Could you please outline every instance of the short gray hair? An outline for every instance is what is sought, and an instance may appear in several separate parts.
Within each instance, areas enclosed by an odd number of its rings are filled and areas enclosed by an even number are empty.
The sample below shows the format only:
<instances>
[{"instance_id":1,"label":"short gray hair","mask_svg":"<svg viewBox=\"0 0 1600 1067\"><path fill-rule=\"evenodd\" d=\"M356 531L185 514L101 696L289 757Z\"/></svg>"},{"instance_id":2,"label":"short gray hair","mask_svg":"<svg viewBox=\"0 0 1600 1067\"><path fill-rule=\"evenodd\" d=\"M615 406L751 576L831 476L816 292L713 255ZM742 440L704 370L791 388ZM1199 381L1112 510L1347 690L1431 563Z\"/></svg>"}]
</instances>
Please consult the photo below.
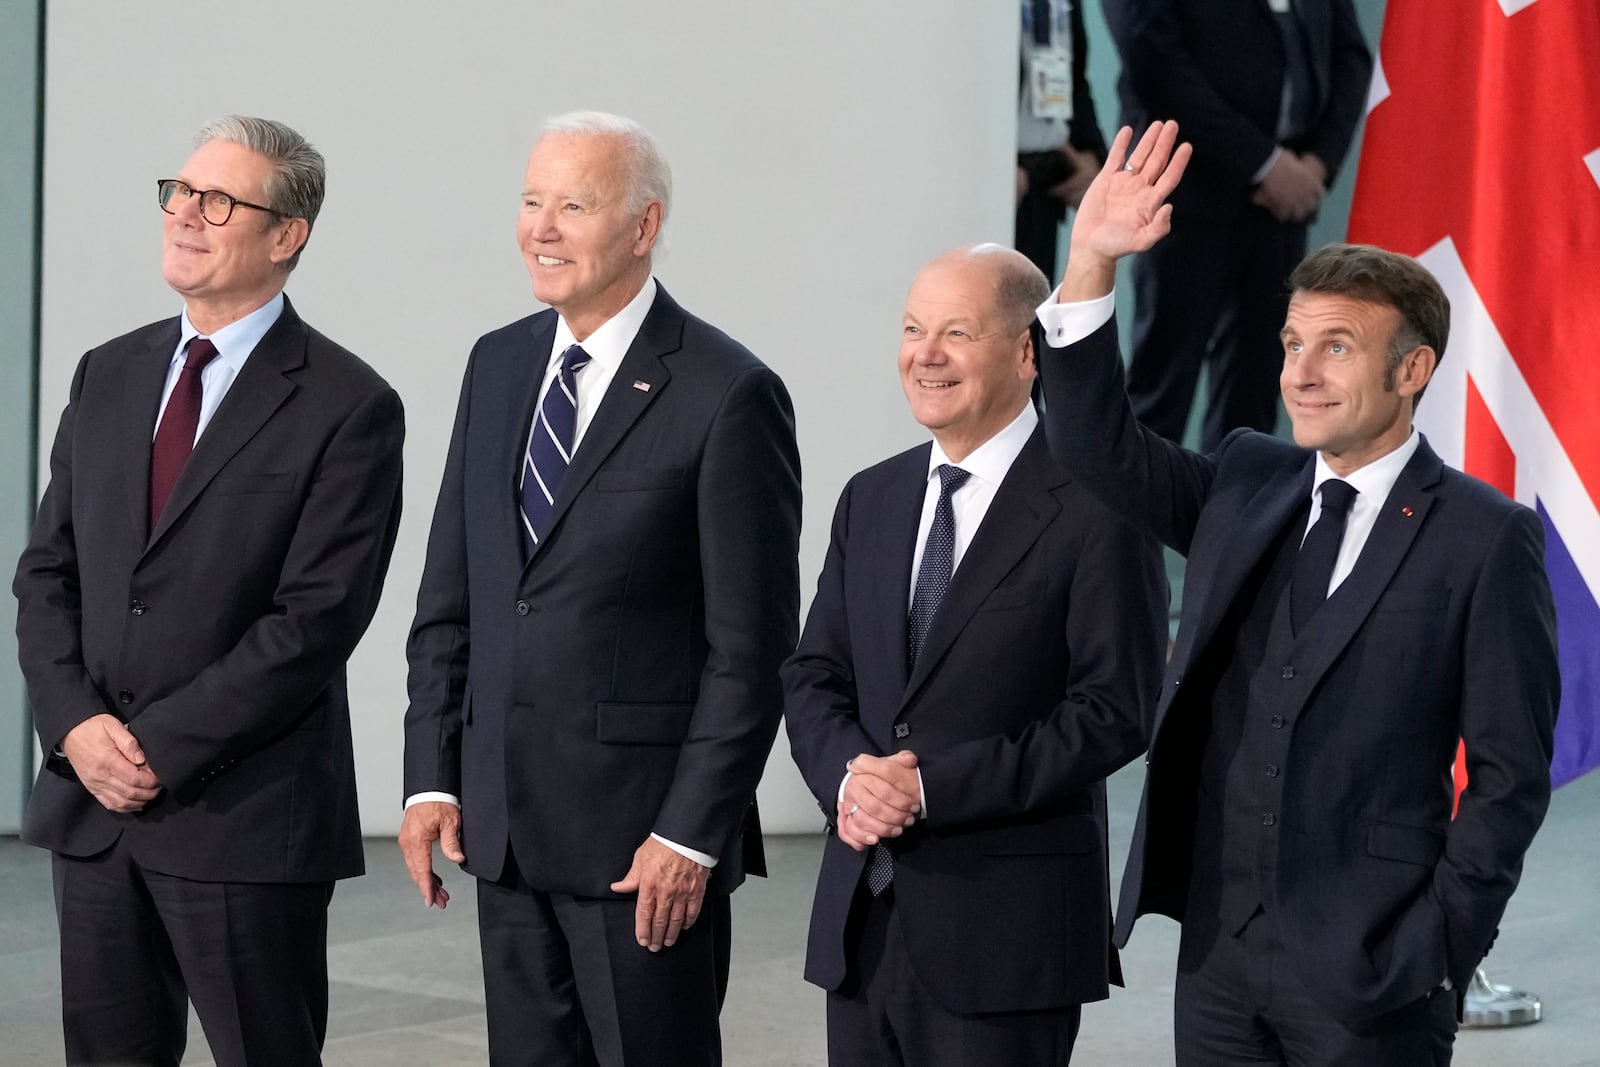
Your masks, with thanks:
<instances>
[{"instance_id":1,"label":"short gray hair","mask_svg":"<svg viewBox=\"0 0 1600 1067\"><path fill-rule=\"evenodd\" d=\"M618 139L622 144L627 162L626 207L630 213L640 212L648 200L655 199L661 203L663 225L669 210L671 195L671 175L669 166L655 138L637 122L619 115L589 110L579 110L552 117L543 124L541 136L549 134L608 136Z\"/></svg>"},{"instance_id":2,"label":"short gray hair","mask_svg":"<svg viewBox=\"0 0 1600 1067\"><path fill-rule=\"evenodd\" d=\"M987 242L967 247L963 251L969 259L983 261L994 269L996 284L994 308L1009 330L1017 332L1028 329L1036 316L1037 308L1048 298L1052 287L1042 271L1023 255L1004 245Z\"/></svg>"},{"instance_id":3,"label":"short gray hair","mask_svg":"<svg viewBox=\"0 0 1600 1067\"><path fill-rule=\"evenodd\" d=\"M268 207L281 216L306 219L308 231L313 227L325 197L326 171L324 157L302 135L281 122L251 116L229 115L211 121L200 130L195 139L196 148L214 140L236 144L265 157L272 163L263 192ZM293 270L299 260L304 244L287 263L285 269Z\"/></svg>"}]
</instances>

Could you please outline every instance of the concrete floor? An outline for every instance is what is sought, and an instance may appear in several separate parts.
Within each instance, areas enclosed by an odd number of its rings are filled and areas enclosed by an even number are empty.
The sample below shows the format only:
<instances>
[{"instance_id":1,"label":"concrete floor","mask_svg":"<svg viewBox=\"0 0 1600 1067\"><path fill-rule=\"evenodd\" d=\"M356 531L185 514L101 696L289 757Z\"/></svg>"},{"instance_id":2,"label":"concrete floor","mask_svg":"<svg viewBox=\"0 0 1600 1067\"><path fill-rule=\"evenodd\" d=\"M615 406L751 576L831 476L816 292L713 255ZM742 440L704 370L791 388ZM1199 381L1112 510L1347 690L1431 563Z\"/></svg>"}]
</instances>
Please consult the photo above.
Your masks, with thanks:
<instances>
[{"instance_id":1,"label":"concrete floor","mask_svg":"<svg viewBox=\"0 0 1600 1067\"><path fill-rule=\"evenodd\" d=\"M446 913L423 912L391 840L368 841L368 876L341 884L332 902L330 945L332 1005L326 1063L367 1067L454 1067L487 1062L473 895L463 874L450 879L456 901ZM1529 855L1521 889L1512 901L1489 967L1494 977L1543 995L1546 1021L1515 1030L1462 1032L1457 1041L1457 1067L1600 1067L1600 832L1600 773L1558 791L1545 827ZM723 1018L727 1062L733 1067L823 1064L822 994L800 979L806 917L819 850L819 839L780 836L767 842L774 877L752 882L735 895L733 983ZM6 838L0 844L0 1024L0 1065L60 1064L58 974L48 855ZM1106 1002L1086 1007L1075 1064L1143 1066L1171 1063L1171 991L1177 927L1160 918L1144 920L1123 959L1129 985ZM1135 765L1111 780L1112 841L1125 849L1138 799L1142 767ZM202 1034L194 1023L187 1064L210 1063ZM1114 881L1123 857L1113 857Z\"/></svg>"}]
</instances>

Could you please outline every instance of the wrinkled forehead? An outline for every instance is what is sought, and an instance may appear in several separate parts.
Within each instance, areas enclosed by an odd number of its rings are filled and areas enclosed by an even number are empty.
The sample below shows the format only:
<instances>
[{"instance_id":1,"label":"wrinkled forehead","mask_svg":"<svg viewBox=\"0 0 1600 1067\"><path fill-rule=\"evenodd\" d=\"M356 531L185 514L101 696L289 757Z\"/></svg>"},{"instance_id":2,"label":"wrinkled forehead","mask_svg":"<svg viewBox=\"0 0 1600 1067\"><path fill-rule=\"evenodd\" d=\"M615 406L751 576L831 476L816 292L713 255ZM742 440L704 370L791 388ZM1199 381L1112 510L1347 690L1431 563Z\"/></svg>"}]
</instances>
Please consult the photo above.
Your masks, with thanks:
<instances>
[{"instance_id":1,"label":"wrinkled forehead","mask_svg":"<svg viewBox=\"0 0 1600 1067\"><path fill-rule=\"evenodd\" d=\"M1400 312L1391 305L1351 296L1296 289L1291 295L1283 332L1304 335L1327 335L1335 333L1358 337L1386 340L1400 324Z\"/></svg>"}]
</instances>

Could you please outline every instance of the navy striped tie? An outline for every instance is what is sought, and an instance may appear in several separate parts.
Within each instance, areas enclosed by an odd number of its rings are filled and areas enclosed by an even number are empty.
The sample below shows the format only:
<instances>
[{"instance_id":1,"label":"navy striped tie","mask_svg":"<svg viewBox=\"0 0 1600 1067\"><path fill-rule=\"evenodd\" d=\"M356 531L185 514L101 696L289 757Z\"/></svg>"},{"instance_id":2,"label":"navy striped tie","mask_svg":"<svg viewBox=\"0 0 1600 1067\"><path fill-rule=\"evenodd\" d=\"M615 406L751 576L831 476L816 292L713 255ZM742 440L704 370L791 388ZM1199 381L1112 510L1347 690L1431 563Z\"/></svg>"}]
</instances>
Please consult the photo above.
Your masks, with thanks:
<instances>
[{"instance_id":1,"label":"navy striped tie","mask_svg":"<svg viewBox=\"0 0 1600 1067\"><path fill-rule=\"evenodd\" d=\"M534 422L521 474L520 489L521 511L525 547L529 553L547 534L554 499L570 462L576 430L576 374L591 362L591 357L576 343L563 352L559 373L547 390Z\"/></svg>"}]
</instances>

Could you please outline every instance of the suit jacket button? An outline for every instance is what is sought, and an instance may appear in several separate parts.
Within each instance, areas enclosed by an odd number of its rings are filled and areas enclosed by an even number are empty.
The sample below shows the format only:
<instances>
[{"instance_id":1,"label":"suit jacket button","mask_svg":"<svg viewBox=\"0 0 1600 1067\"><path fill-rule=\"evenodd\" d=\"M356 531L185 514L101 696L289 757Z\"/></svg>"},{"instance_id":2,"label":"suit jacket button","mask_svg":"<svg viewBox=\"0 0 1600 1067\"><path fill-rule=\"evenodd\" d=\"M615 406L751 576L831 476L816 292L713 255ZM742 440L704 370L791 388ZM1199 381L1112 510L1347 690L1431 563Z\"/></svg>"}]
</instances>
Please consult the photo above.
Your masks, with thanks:
<instances>
[{"instance_id":1,"label":"suit jacket button","mask_svg":"<svg viewBox=\"0 0 1600 1067\"><path fill-rule=\"evenodd\" d=\"M147 604L141 600L135 600L130 603L130 613L135 616L142 616L147 610Z\"/></svg>"},{"instance_id":2,"label":"suit jacket button","mask_svg":"<svg viewBox=\"0 0 1600 1067\"><path fill-rule=\"evenodd\" d=\"M1295 678L1295 668L1291 665L1287 665L1282 668L1281 673L1281 677L1285 680L1289 680Z\"/></svg>"},{"instance_id":3,"label":"suit jacket button","mask_svg":"<svg viewBox=\"0 0 1600 1067\"><path fill-rule=\"evenodd\" d=\"M898 739L904 739L910 736L911 732L910 726L905 723L896 723L893 729L894 736Z\"/></svg>"},{"instance_id":4,"label":"suit jacket button","mask_svg":"<svg viewBox=\"0 0 1600 1067\"><path fill-rule=\"evenodd\" d=\"M118 692L118 699L121 704L125 705L129 705L134 702L135 696L131 690L123 689Z\"/></svg>"},{"instance_id":5,"label":"suit jacket button","mask_svg":"<svg viewBox=\"0 0 1600 1067\"><path fill-rule=\"evenodd\" d=\"M1275 825L1276 819L1275 814L1269 812L1262 815L1261 822L1264 827L1271 827Z\"/></svg>"},{"instance_id":6,"label":"suit jacket button","mask_svg":"<svg viewBox=\"0 0 1600 1067\"><path fill-rule=\"evenodd\" d=\"M1274 729L1281 729L1284 725L1284 720L1282 716L1275 715L1271 717L1270 724Z\"/></svg>"},{"instance_id":7,"label":"suit jacket button","mask_svg":"<svg viewBox=\"0 0 1600 1067\"><path fill-rule=\"evenodd\" d=\"M531 607L527 600L520 599L516 601L514 608L515 612L518 616L526 616L530 613Z\"/></svg>"}]
</instances>

